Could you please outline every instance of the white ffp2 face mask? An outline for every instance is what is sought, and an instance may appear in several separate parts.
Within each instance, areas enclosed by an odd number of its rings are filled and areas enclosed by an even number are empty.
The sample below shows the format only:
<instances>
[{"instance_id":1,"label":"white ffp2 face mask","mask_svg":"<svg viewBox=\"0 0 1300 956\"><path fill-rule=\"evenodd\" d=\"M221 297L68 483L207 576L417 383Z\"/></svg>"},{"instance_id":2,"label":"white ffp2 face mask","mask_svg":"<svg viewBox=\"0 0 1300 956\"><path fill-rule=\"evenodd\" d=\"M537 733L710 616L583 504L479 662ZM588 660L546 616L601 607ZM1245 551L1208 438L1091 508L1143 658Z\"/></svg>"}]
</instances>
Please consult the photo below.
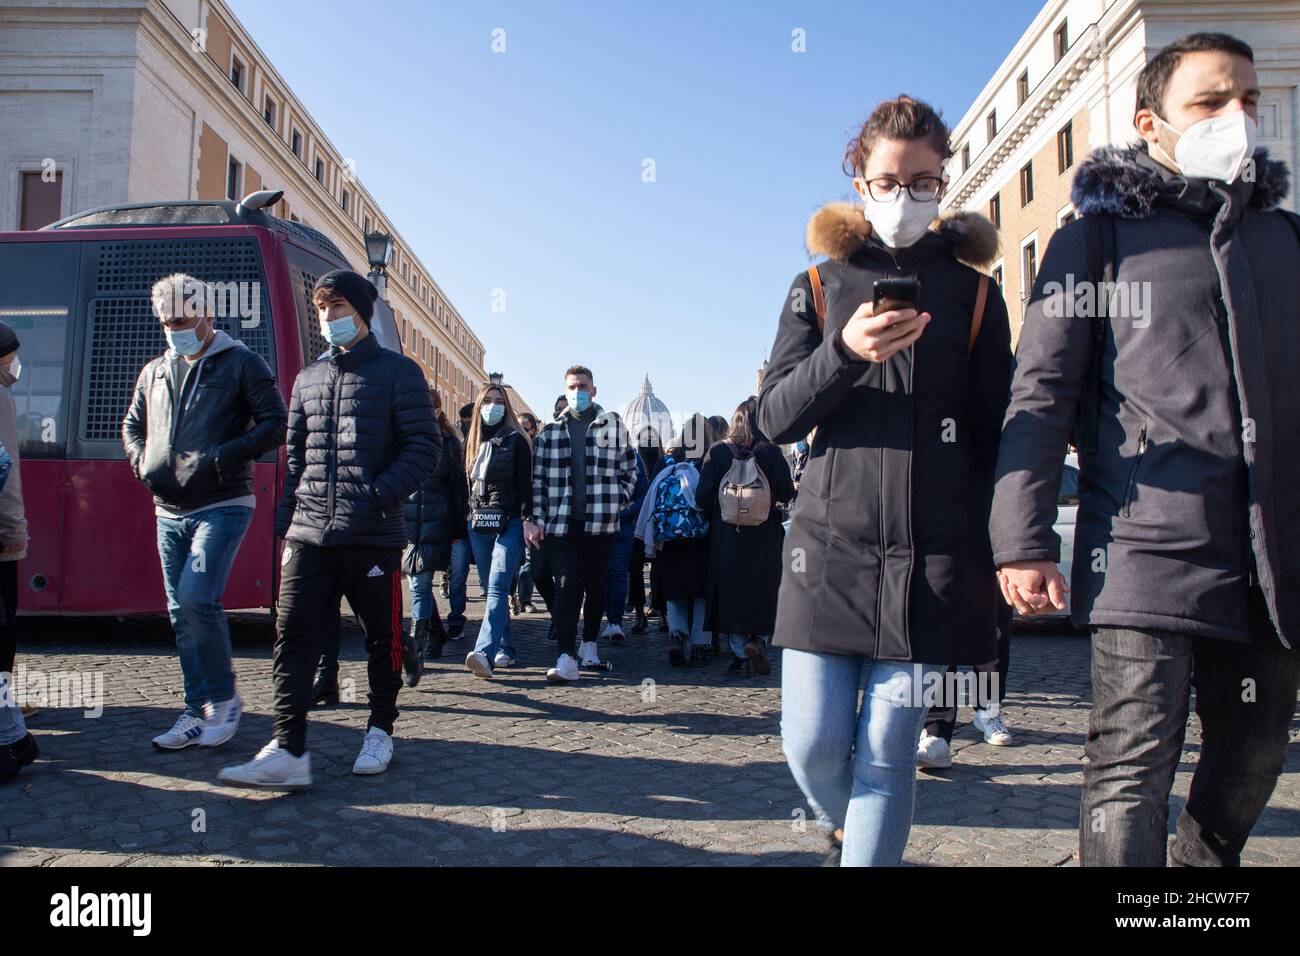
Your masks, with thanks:
<instances>
[{"instance_id":1,"label":"white ffp2 face mask","mask_svg":"<svg viewBox=\"0 0 1300 956\"><path fill-rule=\"evenodd\" d=\"M904 189L894 201L878 201L868 193L864 203L864 215L878 238L887 247L898 249L910 247L922 237L938 214L938 198L924 202L915 200Z\"/></svg>"},{"instance_id":2,"label":"white ffp2 face mask","mask_svg":"<svg viewBox=\"0 0 1300 956\"><path fill-rule=\"evenodd\" d=\"M1156 117L1160 124L1179 137L1175 146L1173 159L1183 176L1232 183L1239 177L1247 160L1253 156L1256 146L1258 128L1256 122L1244 112L1239 112L1213 117L1192 124L1180 133L1162 119Z\"/></svg>"}]
</instances>

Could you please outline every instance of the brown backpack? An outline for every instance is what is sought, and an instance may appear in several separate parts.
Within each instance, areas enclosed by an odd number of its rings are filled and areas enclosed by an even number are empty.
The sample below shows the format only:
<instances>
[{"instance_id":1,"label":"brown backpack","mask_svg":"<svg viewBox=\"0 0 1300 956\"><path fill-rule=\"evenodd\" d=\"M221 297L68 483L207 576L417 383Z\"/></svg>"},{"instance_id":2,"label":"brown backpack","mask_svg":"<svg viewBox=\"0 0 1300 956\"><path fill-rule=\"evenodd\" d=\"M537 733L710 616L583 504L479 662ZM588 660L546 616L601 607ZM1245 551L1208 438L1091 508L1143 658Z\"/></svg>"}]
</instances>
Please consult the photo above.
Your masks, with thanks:
<instances>
[{"instance_id":1,"label":"brown backpack","mask_svg":"<svg viewBox=\"0 0 1300 956\"><path fill-rule=\"evenodd\" d=\"M748 527L761 525L767 521L771 510L771 492L769 483L758 463L754 454L741 458L737 453L720 484L718 495L720 521L739 527Z\"/></svg>"},{"instance_id":2,"label":"brown backpack","mask_svg":"<svg viewBox=\"0 0 1300 956\"><path fill-rule=\"evenodd\" d=\"M968 356L973 349L982 324L990 280L988 275L980 273L977 295L972 315L968 351ZM826 302L818 267L814 265L808 269L819 333L824 334L826 315Z\"/></svg>"}]
</instances>

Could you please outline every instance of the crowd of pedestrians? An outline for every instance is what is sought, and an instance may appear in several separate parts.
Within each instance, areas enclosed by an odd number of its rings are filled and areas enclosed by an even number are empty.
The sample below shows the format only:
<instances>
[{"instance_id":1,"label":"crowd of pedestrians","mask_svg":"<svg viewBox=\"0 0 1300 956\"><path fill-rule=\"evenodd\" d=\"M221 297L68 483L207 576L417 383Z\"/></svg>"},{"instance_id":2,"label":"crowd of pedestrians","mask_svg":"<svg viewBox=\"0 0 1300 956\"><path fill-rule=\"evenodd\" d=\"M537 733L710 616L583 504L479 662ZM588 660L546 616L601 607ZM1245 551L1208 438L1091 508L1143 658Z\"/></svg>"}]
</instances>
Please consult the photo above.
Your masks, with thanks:
<instances>
[{"instance_id":1,"label":"crowd of pedestrians","mask_svg":"<svg viewBox=\"0 0 1300 956\"><path fill-rule=\"evenodd\" d=\"M1290 381L1300 346L1300 222L1280 208L1289 173L1255 144L1259 90L1250 47L1224 34L1195 34L1159 51L1137 78L1136 146L1098 149L1077 172L1071 198L1082 218L1057 230L1045 252L1013 359L1007 304L987 272L999 253L994 226L974 212L939 213L952 152L948 127L931 105L905 95L878 104L845 149L844 166L861 203L834 202L813 213L805 239L818 264L794 277L760 388L726 416L692 413L671 436L627 422L600 404L593 370L572 364L546 420L515 409L510 389L494 380L449 420L417 364L369 334L378 290L348 270L322 275L312 295L329 351L298 373L287 406L265 361L217 328L208 285L182 273L158 281L152 303L169 348L141 370L121 432L129 468L153 495L159 559L184 687L182 712L152 742L160 750L224 746L237 735L242 710L221 594L253 513L252 462L284 444L287 465L274 528L284 543L275 616L273 738L250 760L219 772L228 785L293 788L311 785L308 712L337 702L342 599L365 632L369 714L353 773L382 774L393 759L399 692L449 651L483 681L524 663L547 664L546 682L572 685L613 670L600 644L654 641L674 669L703 668L723 656L736 679L771 674L779 648L783 746L792 774L827 833L829 864L898 865L912 824L916 767L948 767L958 704L952 679L960 667L973 670L973 724L989 745L1015 743L1004 717L1012 618L1066 610L1092 633L1092 706L1079 828L1082 863L1094 865L1234 865L1280 774L1300 676L1300 515L1292 500L1300 479L1300 395ZM0 692L15 667L16 572L27 541L10 387L21 373L16 333L0 324ZM1072 584L1061 575L1056 517L1064 454L1077 447L1082 474ZM1171 851L1167 847L1169 795L1195 690L1204 744ZM38 755L20 707L0 693L0 781L12 779ZM1082 313L1074 296L1089 282L1150 287L1150 316ZM545 605L553 644L544 661L524 661L511 618L539 611ZM485 601L472 648L463 642L470 563Z\"/></svg>"}]
</instances>

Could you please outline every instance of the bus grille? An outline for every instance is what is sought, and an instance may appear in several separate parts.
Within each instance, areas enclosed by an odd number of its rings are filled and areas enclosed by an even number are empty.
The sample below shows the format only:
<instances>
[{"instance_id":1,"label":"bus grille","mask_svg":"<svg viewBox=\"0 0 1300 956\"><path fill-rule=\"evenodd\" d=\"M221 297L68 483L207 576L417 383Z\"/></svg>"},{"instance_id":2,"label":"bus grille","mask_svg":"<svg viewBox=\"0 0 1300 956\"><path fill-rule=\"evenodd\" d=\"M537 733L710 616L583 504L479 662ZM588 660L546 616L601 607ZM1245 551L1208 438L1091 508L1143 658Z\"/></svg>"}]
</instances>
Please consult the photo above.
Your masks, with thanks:
<instances>
[{"instance_id":1,"label":"bus grille","mask_svg":"<svg viewBox=\"0 0 1300 956\"><path fill-rule=\"evenodd\" d=\"M98 244L97 292L91 303L88 355L81 428L82 441L119 441L121 423L130 402L136 380L143 366L166 349L165 337L151 307L150 292L155 281L178 271L211 282L257 283L260 294L260 310L252 327L243 327L255 319L235 316L217 318L216 326L240 340L275 369L269 291L266 287L257 242L252 238L176 239Z\"/></svg>"}]
</instances>

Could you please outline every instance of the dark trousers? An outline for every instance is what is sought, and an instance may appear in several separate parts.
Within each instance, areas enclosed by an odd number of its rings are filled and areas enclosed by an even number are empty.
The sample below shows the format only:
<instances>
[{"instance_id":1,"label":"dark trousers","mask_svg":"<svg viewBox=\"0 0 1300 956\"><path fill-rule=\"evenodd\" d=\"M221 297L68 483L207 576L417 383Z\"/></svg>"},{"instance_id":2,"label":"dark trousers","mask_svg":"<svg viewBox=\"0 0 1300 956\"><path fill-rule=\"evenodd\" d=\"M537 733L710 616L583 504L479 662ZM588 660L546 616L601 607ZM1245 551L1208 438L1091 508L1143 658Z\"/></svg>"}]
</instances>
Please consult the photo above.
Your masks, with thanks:
<instances>
[{"instance_id":1,"label":"dark trousers","mask_svg":"<svg viewBox=\"0 0 1300 956\"><path fill-rule=\"evenodd\" d=\"M341 607L342 593L336 593L329 601L322 612L320 623L322 646L322 651L319 666L319 679L326 683L336 683L339 669L339 658L341 647Z\"/></svg>"},{"instance_id":2,"label":"dark trousers","mask_svg":"<svg viewBox=\"0 0 1300 956\"><path fill-rule=\"evenodd\" d=\"M990 683L992 674L997 674L997 686L996 702L1000 704L1005 699L1007 678L1009 669L1010 633L1013 610L999 595L997 599L997 660L973 666L975 695L974 706L983 709L996 701L985 698L985 691ZM925 731L930 736L941 737L950 744L956 723L958 707L955 700L944 707L932 707L926 716ZM949 667L948 673L956 673L957 666Z\"/></svg>"},{"instance_id":3,"label":"dark trousers","mask_svg":"<svg viewBox=\"0 0 1300 956\"><path fill-rule=\"evenodd\" d=\"M12 673L15 665L17 640L16 617L18 598L17 561L0 561L0 599L3 603L3 619L0 623L0 673Z\"/></svg>"},{"instance_id":4,"label":"dark trousers","mask_svg":"<svg viewBox=\"0 0 1300 956\"><path fill-rule=\"evenodd\" d=\"M391 733L398 713L396 702L401 683L402 598L399 549L378 548L324 547L287 543L288 558L282 565L277 611L277 637L274 649L273 672L276 714L275 733L281 747L298 756L305 751L306 723L312 684L321 656L325 630L321 617L331 613L337 619L337 605L330 604L338 594L346 597L364 632L368 661L370 719L367 725Z\"/></svg>"},{"instance_id":5,"label":"dark trousers","mask_svg":"<svg viewBox=\"0 0 1300 956\"><path fill-rule=\"evenodd\" d=\"M630 606L638 610L643 610L646 605L645 570L645 559L644 542L640 539L634 539L629 567L629 593L628 602Z\"/></svg>"},{"instance_id":6,"label":"dark trousers","mask_svg":"<svg viewBox=\"0 0 1300 956\"><path fill-rule=\"evenodd\" d=\"M543 545L547 552L547 561L554 584L551 612L555 626L559 653L576 656L577 624L580 606L583 614L583 642L596 641L599 632L605 605L609 560L614 534L589 535L579 531L564 536L543 538Z\"/></svg>"},{"instance_id":7,"label":"dark trousers","mask_svg":"<svg viewBox=\"0 0 1300 956\"><path fill-rule=\"evenodd\" d=\"M1300 650L1286 650L1275 635L1257 588L1248 602L1252 644L1163 632L1097 627L1092 640L1092 709L1086 745L1080 824L1080 863L1090 866L1165 866L1169 795L1182 753L1192 688L1202 726L1202 742L1188 800L1179 817L1169 860L1177 866L1236 866L1250 832L1267 803L1281 772L1300 679Z\"/></svg>"}]
</instances>

